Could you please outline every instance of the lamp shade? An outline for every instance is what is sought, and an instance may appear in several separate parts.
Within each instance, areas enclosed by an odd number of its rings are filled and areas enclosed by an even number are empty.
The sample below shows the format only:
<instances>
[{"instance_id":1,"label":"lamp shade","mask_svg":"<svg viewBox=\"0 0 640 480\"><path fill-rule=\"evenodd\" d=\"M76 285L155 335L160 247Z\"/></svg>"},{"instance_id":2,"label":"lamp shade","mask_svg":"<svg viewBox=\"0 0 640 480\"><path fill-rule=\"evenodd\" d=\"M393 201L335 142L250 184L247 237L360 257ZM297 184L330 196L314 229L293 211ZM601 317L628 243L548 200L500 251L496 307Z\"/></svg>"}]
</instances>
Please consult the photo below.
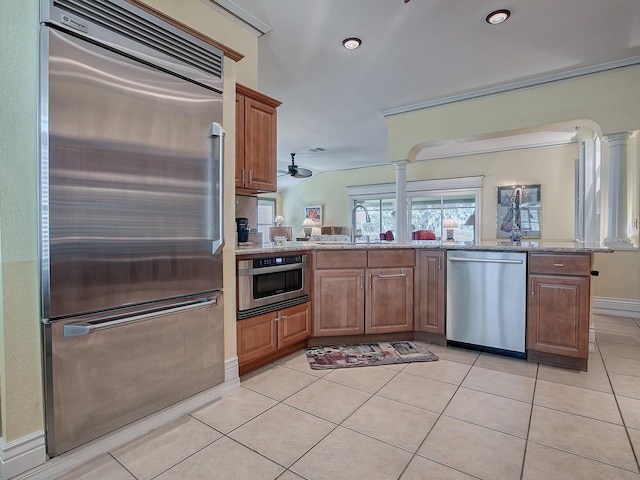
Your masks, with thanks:
<instances>
[{"instance_id":1,"label":"lamp shade","mask_svg":"<svg viewBox=\"0 0 640 480\"><path fill-rule=\"evenodd\" d=\"M311 218L307 217L306 217L303 222L303 226L308 227L312 227L316 225L316 224Z\"/></svg>"},{"instance_id":2,"label":"lamp shade","mask_svg":"<svg viewBox=\"0 0 640 480\"><path fill-rule=\"evenodd\" d=\"M451 217L447 217L442 224L443 228L456 228L459 226L458 225L455 219Z\"/></svg>"},{"instance_id":3,"label":"lamp shade","mask_svg":"<svg viewBox=\"0 0 640 480\"><path fill-rule=\"evenodd\" d=\"M475 226L476 219L475 218L475 213L473 213L467 220L465 223L465 226Z\"/></svg>"},{"instance_id":4,"label":"lamp shade","mask_svg":"<svg viewBox=\"0 0 640 480\"><path fill-rule=\"evenodd\" d=\"M274 222L278 227L281 226L284 221L283 216L281 215L277 215L274 220Z\"/></svg>"}]
</instances>

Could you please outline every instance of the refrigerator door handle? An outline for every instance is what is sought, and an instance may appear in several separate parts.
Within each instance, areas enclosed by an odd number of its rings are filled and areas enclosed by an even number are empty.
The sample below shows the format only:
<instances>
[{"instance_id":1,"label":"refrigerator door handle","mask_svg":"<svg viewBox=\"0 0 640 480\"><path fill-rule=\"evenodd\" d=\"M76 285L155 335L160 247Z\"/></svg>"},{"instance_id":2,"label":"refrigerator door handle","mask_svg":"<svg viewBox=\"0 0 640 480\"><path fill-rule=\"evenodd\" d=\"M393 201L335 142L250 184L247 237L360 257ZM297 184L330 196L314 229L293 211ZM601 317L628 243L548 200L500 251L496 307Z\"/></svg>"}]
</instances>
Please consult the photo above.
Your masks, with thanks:
<instances>
[{"instance_id":1,"label":"refrigerator door handle","mask_svg":"<svg viewBox=\"0 0 640 480\"><path fill-rule=\"evenodd\" d=\"M97 331L142 321L154 317L168 315L189 310L213 306L217 305L217 295L216 297L197 300L193 302L164 310L148 312L143 314L133 316L109 321L96 323L90 322L81 322L66 324L63 328L63 337L85 336L91 333Z\"/></svg>"},{"instance_id":2,"label":"refrigerator door handle","mask_svg":"<svg viewBox=\"0 0 640 480\"><path fill-rule=\"evenodd\" d=\"M220 124L213 122L212 129L213 151L211 152L213 156L213 160L218 162L218 178L217 193L218 195L216 208L218 212L214 212L217 217L219 239L213 239L212 244L212 254L215 255L221 252L224 245L224 217L223 213L224 195L224 159L223 155L224 151L223 140L225 132Z\"/></svg>"}]
</instances>

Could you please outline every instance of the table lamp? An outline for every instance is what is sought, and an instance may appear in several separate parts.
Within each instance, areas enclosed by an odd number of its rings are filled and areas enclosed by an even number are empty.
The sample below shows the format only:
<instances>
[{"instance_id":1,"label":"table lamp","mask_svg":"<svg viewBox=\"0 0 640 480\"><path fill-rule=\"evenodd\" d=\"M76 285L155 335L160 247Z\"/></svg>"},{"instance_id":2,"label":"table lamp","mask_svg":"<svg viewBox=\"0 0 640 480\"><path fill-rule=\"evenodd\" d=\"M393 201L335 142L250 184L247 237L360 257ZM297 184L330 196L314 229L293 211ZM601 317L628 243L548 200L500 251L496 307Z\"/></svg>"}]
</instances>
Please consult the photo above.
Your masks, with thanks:
<instances>
[{"instance_id":1,"label":"table lamp","mask_svg":"<svg viewBox=\"0 0 640 480\"><path fill-rule=\"evenodd\" d=\"M447 229L447 236L446 240L449 241L453 241L454 239L454 235L453 233L454 229L458 227L456 220L451 217L447 217L444 221L442 225L442 227Z\"/></svg>"},{"instance_id":2,"label":"table lamp","mask_svg":"<svg viewBox=\"0 0 640 480\"><path fill-rule=\"evenodd\" d=\"M284 220L282 215L277 215L274 220L274 222L277 227L281 227L284 221Z\"/></svg>"},{"instance_id":3,"label":"table lamp","mask_svg":"<svg viewBox=\"0 0 640 480\"><path fill-rule=\"evenodd\" d=\"M308 238L311 236L312 227L316 224L314 222L311 218L307 217L306 217L303 222L305 237Z\"/></svg>"}]
</instances>

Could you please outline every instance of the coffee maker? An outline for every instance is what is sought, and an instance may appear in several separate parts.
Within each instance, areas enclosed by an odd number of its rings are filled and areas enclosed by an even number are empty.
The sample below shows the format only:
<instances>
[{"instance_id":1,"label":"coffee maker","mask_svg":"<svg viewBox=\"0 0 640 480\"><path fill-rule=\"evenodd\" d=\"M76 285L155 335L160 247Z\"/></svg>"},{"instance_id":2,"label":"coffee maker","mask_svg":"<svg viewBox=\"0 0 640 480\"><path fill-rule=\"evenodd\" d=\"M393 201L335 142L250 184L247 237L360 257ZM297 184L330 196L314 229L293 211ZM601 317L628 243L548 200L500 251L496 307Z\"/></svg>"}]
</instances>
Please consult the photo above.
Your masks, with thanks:
<instances>
[{"instance_id":1,"label":"coffee maker","mask_svg":"<svg viewBox=\"0 0 640 480\"><path fill-rule=\"evenodd\" d=\"M236 220L237 230L238 242L247 242L249 237L250 228L249 226L249 222L248 218L242 217L238 217Z\"/></svg>"}]
</instances>

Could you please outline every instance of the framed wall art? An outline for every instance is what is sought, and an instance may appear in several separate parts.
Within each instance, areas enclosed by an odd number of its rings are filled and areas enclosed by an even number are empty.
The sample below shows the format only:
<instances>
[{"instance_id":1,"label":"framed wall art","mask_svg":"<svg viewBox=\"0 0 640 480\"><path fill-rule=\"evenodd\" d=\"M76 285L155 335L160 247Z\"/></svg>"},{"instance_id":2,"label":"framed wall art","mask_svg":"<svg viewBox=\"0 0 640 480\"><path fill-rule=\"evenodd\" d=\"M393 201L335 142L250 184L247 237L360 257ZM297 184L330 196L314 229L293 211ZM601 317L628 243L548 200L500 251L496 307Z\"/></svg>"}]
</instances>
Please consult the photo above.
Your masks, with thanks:
<instances>
[{"instance_id":1,"label":"framed wall art","mask_svg":"<svg viewBox=\"0 0 640 480\"><path fill-rule=\"evenodd\" d=\"M540 238L541 234L541 184L534 184L530 185L513 185L501 186L497 188L497 238L509 237L514 227L519 226L522 238Z\"/></svg>"},{"instance_id":2,"label":"framed wall art","mask_svg":"<svg viewBox=\"0 0 640 480\"><path fill-rule=\"evenodd\" d=\"M304 211L304 219L308 218L312 220L314 224L320 225L322 224L323 206L321 205L308 205L310 206L305 206Z\"/></svg>"}]
</instances>

